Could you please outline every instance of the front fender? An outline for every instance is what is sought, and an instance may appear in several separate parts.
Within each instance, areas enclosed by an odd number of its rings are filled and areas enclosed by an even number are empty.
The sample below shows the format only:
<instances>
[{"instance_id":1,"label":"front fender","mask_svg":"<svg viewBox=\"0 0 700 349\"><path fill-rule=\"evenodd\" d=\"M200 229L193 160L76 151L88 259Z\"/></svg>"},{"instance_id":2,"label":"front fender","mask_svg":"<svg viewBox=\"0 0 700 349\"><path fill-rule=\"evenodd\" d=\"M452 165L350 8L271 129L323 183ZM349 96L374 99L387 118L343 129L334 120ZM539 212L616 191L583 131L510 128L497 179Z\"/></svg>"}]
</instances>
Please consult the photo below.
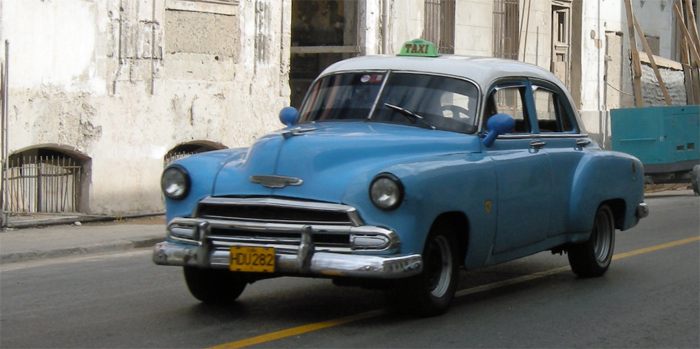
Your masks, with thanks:
<instances>
[{"instance_id":1,"label":"front fender","mask_svg":"<svg viewBox=\"0 0 700 349\"><path fill-rule=\"evenodd\" d=\"M480 153L463 153L440 156L423 161L417 161L389 166L356 179L348 189L343 201L358 208L360 215L367 224L382 226L393 230L398 234L401 241L401 253L422 253L425 241L432 225L441 214L449 212L460 212L466 216L470 225L462 232L466 235L468 231L479 232L469 236L470 258L486 260L489 248L479 248L479 246L490 246L493 242L493 230L495 232L496 210L490 210L490 201L495 202L496 185L494 171L491 163ZM369 198L368 189L374 175L383 172L389 172L400 178L406 191L402 205L394 211L383 211L375 207Z\"/></svg>"}]
</instances>

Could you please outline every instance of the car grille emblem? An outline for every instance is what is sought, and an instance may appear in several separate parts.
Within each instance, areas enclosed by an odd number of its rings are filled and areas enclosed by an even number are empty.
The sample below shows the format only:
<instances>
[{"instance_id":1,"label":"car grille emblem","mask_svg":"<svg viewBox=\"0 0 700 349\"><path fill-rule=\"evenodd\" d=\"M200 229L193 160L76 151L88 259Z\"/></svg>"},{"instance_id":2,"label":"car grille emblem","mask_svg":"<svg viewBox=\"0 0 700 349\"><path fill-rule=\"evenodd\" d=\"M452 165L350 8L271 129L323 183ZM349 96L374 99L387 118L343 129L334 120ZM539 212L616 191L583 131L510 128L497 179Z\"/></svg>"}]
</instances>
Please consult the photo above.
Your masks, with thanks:
<instances>
[{"instance_id":1,"label":"car grille emblem","mask_svg":"<svg viewBox=\"0 0 700 349\"><path fill-rule=\"evenodd\" d=\"M282 176L272 175L254 175L249 178L250 182L260 184L264 186L264 187L276 189L283 188L287 186L298 186L302 184L303 180L293 177Z\"/></svg>"}]
</instances>

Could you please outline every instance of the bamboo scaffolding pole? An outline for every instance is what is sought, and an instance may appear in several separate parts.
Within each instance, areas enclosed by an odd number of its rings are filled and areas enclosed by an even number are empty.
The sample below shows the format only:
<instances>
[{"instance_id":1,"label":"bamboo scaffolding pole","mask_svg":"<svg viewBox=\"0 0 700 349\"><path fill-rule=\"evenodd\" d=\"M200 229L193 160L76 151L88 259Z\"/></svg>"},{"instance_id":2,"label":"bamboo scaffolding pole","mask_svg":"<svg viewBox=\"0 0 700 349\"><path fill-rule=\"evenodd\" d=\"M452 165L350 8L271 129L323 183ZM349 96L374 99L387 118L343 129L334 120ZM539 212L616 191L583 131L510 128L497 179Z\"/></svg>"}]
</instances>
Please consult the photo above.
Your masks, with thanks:
<instances>
[{"instance_id":1,"label":"bamboo scaffolding pole","mask_svg":"<svg viewBox=\"0 0 700 349\"><path fill-rule=\"evenodd\" d=\"M681 35L680 42L680 46L679 44L680 50L681 64L686 65L691 65L691 61L688 44L689 44L684 35ZM677 22L677 26L678 32L681 32L680 18ZM680 10L682 18L684 18L683 8L681 6ZM673 4L675 5L679 0L675 0L677 1Z\"/></svg>"},{"instance_id":2,"label":"bamboo scaffolding pole","mask_svg":"<svg viewBox=\"0 0 700 349\"><path fill-rule=\"evenodd\" d=\"M694 13L692 6L691 1L686 1L686 12L688 20L689 25L688 29L691 35L693 43L697 51L700 51L700 38L698 34L698 30L696 25L696 21ZM685 17L681 17L681 21L685 21Z\"/></svg>"},{"instance_id":3,"label":"bamboo scaffolding pole","mask_svg":"<svg viewBox=\"0 0 700 349\"><path fill-rule=\"evenodd\" d=\"M633 19L634 25L642 43L645 51L653 69L661 90L667 104L667 105L671 106L672 102L667 90L665 84L661 75L658 67L656 63L653 55L646 39L635 15L632 15Z\"/></svg>"},{"instance_id":4,"label":"bamboo scaffolding pole","mask_svg":"<svg viewBox=\"0 0 700 349\"><path fill-rule=\"evenodd\" d=\"M674 2L674 9L679 27L683 33L682 41L686 44L682 48L683 52L690 52L690 57L686 60L687 65L684 69L686 74L686 90L690 93L689 102L697 104L700 103L700 39L698 39L698 32L694 12L690 2L686 2L686 14L683 13L683 7L678 2ZM686 17L690 23L690 29L685 25Z\"/></svg>"},{"instance_id":5,"label":"bamboo scaffolding pole","mask_svg":"<svg viewBox=\"0 0 700 349\"><path fill-rule=\"evenodd\" d=\"M635 101L635 106L639 108L643 107L643 103L641 81L642 72L641 67L641 63L639 57L639 53L637 49L636 41L632 8L631 4L631 0L625 0L628 28L630 34L629 36L631 49L633 78L633 86Z\"/></svg>"},{"instance_id":6,"label":"bamboo scaffolding pole","mask_svg":"<svg viewBox=\"0 0 700 349\"><path fill-rule=\"evenodd\" d=\"M688 42L692 43L692 38L690 33L684 22L682 14L677 3L674 6L675 13L678 18L678 22L685 37ZM698 49L699 48L692 44L689 44L689 47L693 64L696 68L700 66L700 54Z\"/></svg>"},{"instance_id":7,"label":"bamboo scaffolding pole","mask_svg":"<svg viewBox=\"0 0 700 349\"><path fill-rule=\"evenodd\" d=\"M1 217L1 226L3 227L7 226L8 214L7 210L8 206L8 201L7 186L8 182L7 177L9 173L8 154L9 121L8 116L9 92L9 52L10 44L8 40L5 40L5 59L2 77L2 108L1 119L2 119L0 148L2 148L0 155L0 163L3 167L0 171L2 174L2 183L0 183L0 201L2 201L0 209Z\"/></svg>"}]
</instances>

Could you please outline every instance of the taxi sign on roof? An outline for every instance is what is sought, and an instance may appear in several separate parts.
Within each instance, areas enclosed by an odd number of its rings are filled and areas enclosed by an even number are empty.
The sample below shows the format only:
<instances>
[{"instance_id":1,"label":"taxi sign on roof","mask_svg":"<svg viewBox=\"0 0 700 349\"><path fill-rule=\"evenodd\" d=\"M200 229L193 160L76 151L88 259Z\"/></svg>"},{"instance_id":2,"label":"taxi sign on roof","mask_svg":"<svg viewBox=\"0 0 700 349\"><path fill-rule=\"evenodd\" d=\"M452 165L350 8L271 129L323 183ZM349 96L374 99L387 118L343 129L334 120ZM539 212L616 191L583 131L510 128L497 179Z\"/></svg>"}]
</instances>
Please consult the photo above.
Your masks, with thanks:
<instances>
[{"instance_id":1,"label":"taxi sign on roof","mask_svg":"<svg viewBox=\"0 0 700 349\"><path fill-rule=\"evenodd\" d=\"M410 56L433 57L437 57L438 55L435 45L431 42L424 40L420 39L416 39L404 43L400 52L398 56Z\"/></svg>"}]
</instances>

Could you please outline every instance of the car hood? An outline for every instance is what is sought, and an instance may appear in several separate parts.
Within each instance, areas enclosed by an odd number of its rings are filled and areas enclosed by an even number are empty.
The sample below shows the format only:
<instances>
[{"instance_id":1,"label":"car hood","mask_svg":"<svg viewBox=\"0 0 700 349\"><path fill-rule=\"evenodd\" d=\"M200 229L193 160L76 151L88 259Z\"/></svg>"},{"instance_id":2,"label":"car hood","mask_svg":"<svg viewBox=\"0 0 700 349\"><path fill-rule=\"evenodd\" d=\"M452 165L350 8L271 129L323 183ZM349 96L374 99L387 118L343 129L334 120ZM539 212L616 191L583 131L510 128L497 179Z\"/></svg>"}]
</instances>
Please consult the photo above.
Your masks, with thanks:
<instances>
[{"instance_id":1,"label":"car hood","mask_svg":"<svg viewBox=\"0 0 700 349\"><path fill-rule=\"evenodd\" d=\"M475 136L408 126L363 122L325 122L290 127L264 137L251 146L244 161L232 161L223 165L215 181L213 191L213 196L246 196L271 195L309 199L331 202L341 202L345 190L353 183L363 186L377 174L395 164L419 161L423 158L451 154L477 151L478 142L474 142ZM281 189L251 182L252 178L269 178L271 176L285 176L288 180Z\"/></svg>"}]
</instances>

